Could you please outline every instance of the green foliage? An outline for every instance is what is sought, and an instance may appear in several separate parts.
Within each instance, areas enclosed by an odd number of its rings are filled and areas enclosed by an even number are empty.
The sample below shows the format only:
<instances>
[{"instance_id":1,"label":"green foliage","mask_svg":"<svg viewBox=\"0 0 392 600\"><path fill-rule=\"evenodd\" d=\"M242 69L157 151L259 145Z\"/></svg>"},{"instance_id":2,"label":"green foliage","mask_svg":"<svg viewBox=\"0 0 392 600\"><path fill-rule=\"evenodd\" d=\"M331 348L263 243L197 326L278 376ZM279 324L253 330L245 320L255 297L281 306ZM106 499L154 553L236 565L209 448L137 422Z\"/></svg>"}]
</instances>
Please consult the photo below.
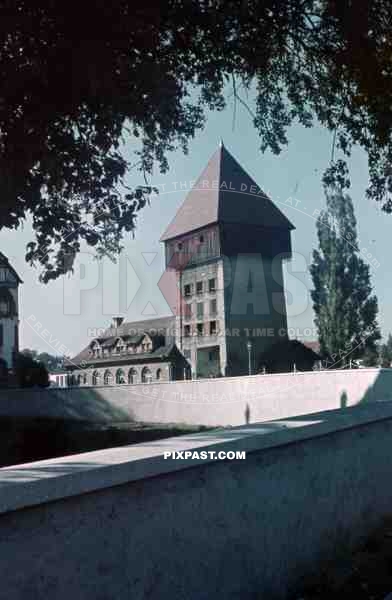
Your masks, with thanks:
<instances>
[{"instance_id":1,"label":"green foliage","mask_svg":"<svg viewBox=\"0 0 392 600\"><path fill-rule=\"evenodd\" d=\"M381 361L381 366L385 368L387 368L391 367L392 361L392 334L389 334L386 343L384 343L381 347L380 355Z\"/></svg>"},{"instance_id":2,"label":"green foliage","mask_svg":"<svg viewBox=\"0 0 392 600\"><path fill-rule=\"evenodd\" d=\"M357 241L356 222L351 198L335 188L327 193L326 210L321 213L317 221L317 229L319 249L313 251L313 262L310 269L314 287L311 293L319 336L321 355L332 358L332 364L336 362L337 368L347 365L350 361L363 356L366 350L368 356L377 352L376 344L380 337L377 321L378 305L376 296L372 295L372 288L369 267L361 257Z\"/></svg>"},{"instance_id":3,"label":"green foliage","mask_svg":"<svg viewBox=\"0 0 392 600\"><path fill-rule=\"evenodd\" d=\"M63 365L63 356L57 356L49 354L46 352L42 352L40 353L35 350L27 349L23 349L22 354L29 356L34 360L42 363L46 367L49 372L57 370L62 369Z\"/></svg>"},{"instance_id":4,"label":"green foliage","mask_svg":"<svg viewBox=\"0 0 392 600\"><path fill-rule=\"evenodd\" d=\"M16 377L18 386L23 387L31 387L35 386L46 387L49 385L49 381L48 372L44 364L34 359L30 354L21 352L18 355L15 362Z\"/></svg>"},{"instance_id":5,"label":"green foliage","mask_svg":"<svg viewBox=\"0 0 392 600\"><path fill-rule=\"evenodd\" d=\"M236 105L245 106L260 136L260 148L278 154L287 142L287 128L295 121L309 128L316 120L333 133L331 163L324 176L325 184L349 185L349 176L345 160L356 143L368 153L370 174L369 196L382 202L384 210L392 211L392 69L391 4L385 0L339 0L234 1L166 0L154 3L138 0L86 1L40 0L3 0L0 5L0 66L2 85L0 96L0 227L17 228L28 213L32 216L35 239L28 244L26 260L41 267L41 280L46 282L70 271L83 241L99 255L115 256L121 247L123 233L134 229L137 212L144 207L152 190L148 186L126 191L124 177L133 165L145 175L151 174L155 161L163 172L168 169L167 154L179 146L186 152L189 141L203 125L205 109L220 110L226 105L228 89ZM128 162L122 151L122 141L130 141L137 155ZM255 97L250 106L246 100L250 91Z\"/></svg>"}]
</instances>

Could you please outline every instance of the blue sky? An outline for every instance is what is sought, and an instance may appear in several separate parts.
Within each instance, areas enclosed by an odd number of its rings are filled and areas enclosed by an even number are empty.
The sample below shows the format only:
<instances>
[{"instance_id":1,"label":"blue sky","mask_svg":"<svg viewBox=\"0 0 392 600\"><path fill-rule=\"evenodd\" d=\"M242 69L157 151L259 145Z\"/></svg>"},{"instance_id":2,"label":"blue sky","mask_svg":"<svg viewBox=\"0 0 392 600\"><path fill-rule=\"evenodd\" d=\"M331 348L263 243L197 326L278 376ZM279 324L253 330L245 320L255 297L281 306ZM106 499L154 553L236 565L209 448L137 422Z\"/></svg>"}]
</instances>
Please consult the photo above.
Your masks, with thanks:
<instances>
[{"instance_id":1,"label":"blue sky","mask_svg":"<svg viewBox=\"0 0 392 600\"><path fill-rule=\"evenodd\" d=\"M314 211L324 207L324 199L321 178L330 158L332 134L317 126L309 130L295 125L289 131L289 146L278 156L259 152L260 141L247 112L238 105L235 126L233 130L233 108L230 104L223 112L208 115L206 126L190 144L189 154L185 156L179 151L169 155L170 171L166 174L154 173L150 183L165 186L165 192L154 198L150 207L146 207L139 216L134 240L128 233L124 243L125 249L117 266L106 260L99 266L87 247L77 262L75 274L44 285L38 282L39 272L24 262L25 245L31 238L31 227L28 220L20 231L1 231L0 236L1 250L7 255L24 282L20 289L21 346L57 354L61 344L71 354L78 352L91 338L94 328L107 327L113 314L120 314L131 320L170 314L170 310L157 285L164 269L163 246L157 241L183 200L190 182L197 178L222 138L226 147L294 224L297 229L291 234L294 257L285 270L288 316L292 337L303 334L309 339L315 339L310 294L311 282L307 272L316 238ZM368 175L366 155L359 149L354 151L350 163L352 185L350 193L354 203L361 249L366 249L379 263L378 268L371 267L372 282L379 301L381 327L384 335L392 330L392 308L390 295L388 255L392 217L382 212L379 206L365 197ZM50 334L45 340L31 327L33 320L41 322ZM131 173L128 180L130 186L143 182L141 174ZM84 283L80 284L80 272L85 274ZM131 157L131 145L125 151ZM92 289L80 291L81 285Z\"/></svg>"}]
</instances>

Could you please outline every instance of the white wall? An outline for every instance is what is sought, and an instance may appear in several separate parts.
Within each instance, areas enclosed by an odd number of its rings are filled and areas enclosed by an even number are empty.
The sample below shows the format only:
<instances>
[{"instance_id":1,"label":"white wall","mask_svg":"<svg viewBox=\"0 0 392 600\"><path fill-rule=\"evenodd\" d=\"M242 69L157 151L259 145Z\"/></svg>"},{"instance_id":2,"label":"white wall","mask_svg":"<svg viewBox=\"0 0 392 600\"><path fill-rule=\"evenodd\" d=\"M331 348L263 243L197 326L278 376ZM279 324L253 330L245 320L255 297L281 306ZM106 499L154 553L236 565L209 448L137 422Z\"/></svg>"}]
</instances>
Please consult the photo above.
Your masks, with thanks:
<instances>
[{"instance_id":1,"label":"white wall","mask_svg":"<svg viewBox=\"0 0 392 600\"><path fill-rule=\"evenodd\" d=\"M154 384L145 384L59 389L0 390L0 415L49 416L82 419L102 422L135 420L148 422L183 423L202 425L240 425L247 421L251 423L339 408L363 402L392 399L392 369L360 369L354 370L313 372L294 374L269 375Z\"/></svg>"},{"instance_id":2,"label":"white wall","mask_svg":"<svg viewBox=\"0 0 392 600\"><path fill-rule=\"evenodd\" d=\"M238 429L210 432L0 469L0 600L19 600L23 598L90 600L106 599L159 600L166 599L207 600L214 598L237 600L302 598L298 587L301 578L320 573L320 565L340 552L346 554L390 513L392 502L392 466L389 457L392 432L392 402L385 402L311 417L243 427ZM170 450L202 451L247 451L246 459L234 461L163 459L163 452Z\"/></svg>"}]
</instances>

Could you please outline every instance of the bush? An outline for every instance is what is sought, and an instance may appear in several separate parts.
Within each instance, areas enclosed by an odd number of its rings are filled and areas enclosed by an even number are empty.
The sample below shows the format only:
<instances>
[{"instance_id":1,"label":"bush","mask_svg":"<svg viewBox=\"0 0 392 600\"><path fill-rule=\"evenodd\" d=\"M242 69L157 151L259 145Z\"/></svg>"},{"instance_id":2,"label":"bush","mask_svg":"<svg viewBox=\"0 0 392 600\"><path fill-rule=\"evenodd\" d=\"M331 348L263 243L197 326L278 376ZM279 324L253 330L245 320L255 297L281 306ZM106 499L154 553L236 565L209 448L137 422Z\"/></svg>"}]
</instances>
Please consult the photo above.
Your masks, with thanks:
<instances>
[{"instance_id":1,"label":"bush","mask_svg":"<svg viewBox=\"0 0 392 600\"><path fill-rule=\"evenodd\" d=\"M36 386L45 387L49 386L49 376L46 368L44 364L35 360L29 355L20 353L16 360L16 374L17 384L21 387L31 387Z\"/></svg>"}]
</instances>

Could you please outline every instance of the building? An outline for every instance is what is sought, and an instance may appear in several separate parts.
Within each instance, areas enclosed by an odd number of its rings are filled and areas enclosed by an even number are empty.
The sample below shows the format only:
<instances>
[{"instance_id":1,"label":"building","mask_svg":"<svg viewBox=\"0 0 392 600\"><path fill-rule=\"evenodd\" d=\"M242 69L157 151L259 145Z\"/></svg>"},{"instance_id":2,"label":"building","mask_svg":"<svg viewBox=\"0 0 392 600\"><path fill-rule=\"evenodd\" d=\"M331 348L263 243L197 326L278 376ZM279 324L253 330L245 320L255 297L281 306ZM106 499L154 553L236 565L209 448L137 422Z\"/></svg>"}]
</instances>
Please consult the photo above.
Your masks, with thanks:
<instances>
[{"instance_id":1,"label":"building","mask_svg":"<svg viewBox=\"0 0 392 600\"><path fill-rule=\"evenodd\" d=\"M167 301L173 309L174 316L129 323L115 317L111 327L101 336L91 341L84 350L65 365L73 374L73 383L80 385L115 384L171 380L194 376L199 378L254 373L260 356L275 341L287 338L287 321L283 282L283 261L291 257L291 237L292 224L242 168L221 143L160 239L165 245L166 272L174 273L176 282Z\"/></svg>"},{"instance_id":2,"label":"building","mask_svg":"<svg viewBox=\"0 0 392 600\"><path fill-rule=\"evenodd\" d=\"M160 381L182 380L191 376L190 366L175 344L175 318L171 316L133 322L124 322L121 317L114 317L111 326L100 336L92 340L86 348L74 358L65 360L64 365L70 373L67 384L80 386L89 385L100 385L144 383L150 383Z\"/></svg>"},{"instance_id":3,"label":"building","mask_svg":"<svg viewBox=\"0 0 392 600\"><path fill-rule=\"evenodd\" d=\"M249 176L221 143L161 238L165 245L166 268L176 270L179 282L176 306L177 343L198 378L210 375L240 375L254 372L260 355L273 343L287 336L287 321L282 268L283 261L291 257L291 230L295 228L263 191Z\"/></svg>"},{"instance_id":4,"label":"building","mask_svg":"<svg viewBox=\"0 0 392 600\"><path fill-rule=\"evenodd\" d=\"M18 299L19 285L23 283L13 267L12 267L4 254L0 253L0 358L3 362L4 366L10 373L15 365L15 359L19 349L19 303Z\"/></svg>"}]
</instances>

